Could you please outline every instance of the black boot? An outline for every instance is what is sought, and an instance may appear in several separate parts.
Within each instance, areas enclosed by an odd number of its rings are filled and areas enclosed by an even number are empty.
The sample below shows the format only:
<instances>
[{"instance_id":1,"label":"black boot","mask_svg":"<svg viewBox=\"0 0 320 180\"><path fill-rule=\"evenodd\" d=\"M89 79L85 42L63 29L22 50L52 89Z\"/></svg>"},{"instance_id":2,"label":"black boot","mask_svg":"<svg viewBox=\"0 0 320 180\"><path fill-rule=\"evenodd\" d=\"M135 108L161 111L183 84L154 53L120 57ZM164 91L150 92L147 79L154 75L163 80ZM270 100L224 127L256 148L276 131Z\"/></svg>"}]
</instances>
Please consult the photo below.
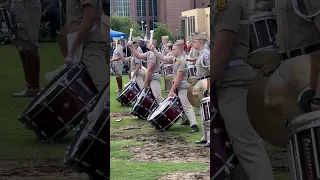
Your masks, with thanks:
<instances>
[{"instance_id":1,"label":"black boot","mask_svg":"<svg viewBox=\"0 0 320 180\"><path fill-rule=\"evenodd\" d=\"M197 125L194 125L190 128L192 128L192 130L188 132L191 133L199 132L198 126Z\"/></svg>"}]
</instances>

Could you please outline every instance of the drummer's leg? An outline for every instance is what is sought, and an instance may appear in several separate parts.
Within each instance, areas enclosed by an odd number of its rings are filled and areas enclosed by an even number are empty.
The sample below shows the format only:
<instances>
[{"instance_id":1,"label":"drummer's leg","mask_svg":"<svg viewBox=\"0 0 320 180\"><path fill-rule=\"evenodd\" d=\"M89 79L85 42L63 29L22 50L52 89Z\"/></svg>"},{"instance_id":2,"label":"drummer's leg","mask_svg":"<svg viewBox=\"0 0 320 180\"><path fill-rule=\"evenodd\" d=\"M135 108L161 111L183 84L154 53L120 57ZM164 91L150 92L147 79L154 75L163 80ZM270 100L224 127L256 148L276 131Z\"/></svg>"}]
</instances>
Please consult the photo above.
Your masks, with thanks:
<instances>
[{"instance_id":1,"label":"drummer's leg","mask_svg":"<svg viewBox=\"0 0 320 180\"><path fill-rule=\"evenodd\" d=\"M138 86L140 89L141 91L143 88L144 83L143 79L143 75L137 75L136 78L136 82Z\"/></svg>"},{"instance_id":2,"label":"drummer's leg","mask_svg":"<svg viewBox=\"0 0 320 180\"><path fill-rule=\"evenodd\" d=\"M81 60L84 64L88 70L88 71L95 86L98 91L101 92L105 86L109 81L109 70L106 61L105 57L106 49L105 44L101 43L91 42L83 49L82 59Z\"/></svg>"},{"instance_id":3,"label":"drummer's leg","mask_svg":"<svg viewBox=\"0 0 320 180\"><path fill-rule=\"evenodd\" d=\"M311 54L310 59L311 57L311 62L310 81L310 88L316 90L316 93L313 102L311 103L311 107L312 111L320 110L320 73L319 75L320 69L320 51L316 51L318 52ZM320 32L320 15L319 15L314 18L314 22L319 32Z\"/></svg>"},{"instance_id":4,"label":"drummer's leg","mask_svg":"<svg viewBox=\"0 0 320 180\"><path fill-rule=\"evenodd\" d=\"M187 89L179 89L178 92L178 96L180 100L182 106L186 116L190 123L190 125L191 127L195 125L196 127L197 125L195 113L192 106L189 101L187 97Z\"/></svg>"},{"instance_id":5,"label":"drummer's leg","mask_svg":"<svg viewBox=\"0 0 320 180\"><path fill-rule=\"evenodd\" d=\"M269 180L273 180L272 168L265 150L261 139L252 127L247 115L246 102L248 87L246 86L240 86L238 87L234 87L224 88L218 89L218 100L219 108L220 112L223 117L225 124L226 130L231 141L232 142L234 151L239 161L243 168L239 167L240 169L233 172L232 174L233 180L237 180L241 177L245 177L245 173L250 179Z\"/></svg>"},{"instance_id":6,"label":"drummer's leg","mask_svg":"<svg viewBox=\"0 0 320 180\"><path fill-rule=\"evenodd\" d=\"M162 96L161 95L161 91L160 78L157 80L154 79L150 81L150 86L154 97L157 103L160 104L163 100Z\"/></svg>"}]
</instances>

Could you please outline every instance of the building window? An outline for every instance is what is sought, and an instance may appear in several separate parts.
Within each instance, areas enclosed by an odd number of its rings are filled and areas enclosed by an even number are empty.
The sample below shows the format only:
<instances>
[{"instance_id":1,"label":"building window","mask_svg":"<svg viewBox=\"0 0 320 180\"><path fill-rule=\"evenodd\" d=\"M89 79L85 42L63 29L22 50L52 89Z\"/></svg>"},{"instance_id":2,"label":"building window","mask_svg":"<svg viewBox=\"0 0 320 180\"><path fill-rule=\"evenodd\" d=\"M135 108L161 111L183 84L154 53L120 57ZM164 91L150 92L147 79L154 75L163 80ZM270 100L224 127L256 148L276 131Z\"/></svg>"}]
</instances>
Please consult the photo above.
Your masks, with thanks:
<instances>
[{"instance_id":1,"label":"building window","mask_svg":"<svg viewBox=\"0 0 320 180\"><path fill-rule=\"evenodd\" d=\"M149 16L157 16L157 0L149 0Z\"/></svg>"},{"instance_id":2,"label":"building window","mask_svg":"<svg viewBox=\"0 0 320 180\"><path fill-rule=\"evenodd\" d=\"M195 31L195 16L192 16L191 19L192 26L190 27L192 27L191 32L192 33L196 32Z\"/></svg>"},{"instance_id":3,"label":"building window","mask_svg":"<svg viewBox=\"0 0 320 180\"><path fill-rule=\"evenodd\" d=\"M186 26L185 22L186 24L185 20L181 20L181 34L185 36L185 32L186 33L185 31L185 26Z\"/></svg>"},{"instance_id":4,"label":"building window","mask_svg":"<svg viewBox=\"0 0 320 180\"><path fill-rule=\"evenodd\" d=\"M110 15L114 14L113 9L113 0L110 0Z\"/></svg>"},{"instance_id":5,"label":"building window","mask_svg":"<svg viewBox=\"0 0 320 180\"><path fill-rule=\"evenodd\" d=\"M155 23L159 21L156 20L150 20L149 26L150 30L154 30L156 28L156 24Z\"/></svg>"},{"instance_id":6,"label":"building window","mask_svg":"<svg viewBox=\"0 0 320 180\"><path fill-rule=\"evenodd\" d=\"M191 30L191 25L192 25L191 21L191 17L187 17L187 21L188 21L187 25L188 29L188 36L191 36L192 31Z\"/></svg>"},{"instance_id":7,"label":"building window","mask_svg":"<svg viewBox=\"0 0 320 180\"><path fill-rule=\"evenodd\" d=\"M142 17L146 16L146 4L145 0L137 0L137 15L138 17Z\"/></svg>"},{"instance_id":8,"label":"building window","mask_svg":"<svg viewBox=\"0 0 320 180\"><path fill-rule=\"evenodd\" d=\"M117 0L116 3L116 14L120 16L124 16L129 17L130 15L129 4L129 0Z\"/></svg>"}]
</instances>

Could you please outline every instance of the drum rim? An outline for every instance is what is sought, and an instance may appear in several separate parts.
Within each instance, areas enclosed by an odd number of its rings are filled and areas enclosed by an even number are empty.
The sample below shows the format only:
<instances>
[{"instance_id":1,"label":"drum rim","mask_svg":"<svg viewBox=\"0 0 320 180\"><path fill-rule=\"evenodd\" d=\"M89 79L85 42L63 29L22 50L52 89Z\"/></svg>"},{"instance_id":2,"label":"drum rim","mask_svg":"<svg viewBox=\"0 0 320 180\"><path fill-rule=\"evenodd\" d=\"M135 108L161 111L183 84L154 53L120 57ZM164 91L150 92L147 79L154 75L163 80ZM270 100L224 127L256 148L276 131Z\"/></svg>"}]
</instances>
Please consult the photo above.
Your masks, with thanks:
<instances>
[{"instance_id":1,"label":"drum rim","mask_svg":"<svg viewBox=\"0 0 320 180\"><path fill-rule=\"evenodd\" d=\"M130 82L121 92L121 94L120 92L117 98L118 99L119 98L126 93L129 89L129 88L135 86L133 85L137 85L138 84L134 81Z\"/></svg>"},{"instance_id":2,"label":"drum rim","mask_svg":"<svg viewBox=\"0 0 320 180\"><path fill-rule=\"evenodd\" d=\"M36 104L46 92L52 88L57 82L65 77L74 67L69 68L68 66L67 68L61 71L58 75L54 77L54 79L49 82L32 100L27 104L22 112L19 117L19 119L21 119L27 116L30 111L32 110L31 108L35 106L40 105L38 104L40 103Z\"/></svg>"},{"instance_id":3,"label":"drum rim","mask_svg":"<svg viewBox=\"0 0 320 180\"><path fill-rule=\"evenodd\" d=\"M200 102L201 104L206 103L208 103L206 102L210 103L210 97L205 97L201 99Z\"/></svg>"},{"instance_id":4,"label":"drum rim","mask_svg":"<svg viewBox=\"0 0 320 180\"><path fill-rule=\"evenodd\" d=\"M270 19L270 17L276 17L271 19L275 19L277 16L271 12L261 11L260 11L254 14L252 14L249 16L250 20L254 20L261 19L263 20Z\"/></svg>"},{"instance_id":5,"label":"drum rim","mask_svg":"<svg viewBox=\"0 0 320 180\"><path fill-rule=\"evenodd\" d=\"M87 117L82 122L82 123L77 131L68 147L67 151L65 153L64 161L69 167L69 163L70 163L74 160L76 160L76 163L72 164L73 165L70 164L70 167L72 167L82 161L83 156L85 156L88 151L92 146L95 141L97 141L97 139L93 139L90 143L86 148L82 156L77 159L73 157L78 151L78 148L77 150L73 150L77 147L80 147L83 143L83 142L88 136L92 134L91 132L93 128L99 120L101 120L102 117L105 111L107 111L107 115L108 114L105 121L103 122L101 127L103 127L109 122L110 118L110 108L109 108L105 105L103 110L99 117L94 121L94 123L89 131L87 130L88 133L87 133L85 137L83 137L80 141L80 138L88 126L93 122L89 121ZM95 102L95 106L91 106L91 110L90 111L91 113L98 103L100 98L97 98L97 101ZM100 128L97 134L100 134L103 128Z\"/></svg>"},{"instance_id":6,"label":"drum rim","mask_svg":"<svg viewBox=\"0 0 320 180\"><path fill-rule=\"evenodd\" d=\"M168 102L168 100L170 97L167 98L163 101L167 101L166 104L167 102L169 106L171 104L171 106L170 106L165 107L162 111L159 112L163 112L165 113L172 105L173 104L175 104L172 102L176 102L178 100L178 96L175 94L173 97L172 101L170 102ZM152 119L156 119L160 118L157 116L161 114L160 113L155 116L154 118L150 119L152 115L156 113L156 112L160 110L157 110L161 108L158 108L162 106L158 106L157 109L155 109L152 113L148 115L147 120L147 121L151 121Z\"/></svg>"},{"instance_id":7,"label":"drum rim","mask_svg":"<svg viewBox=\"0 0 320 180\"><path fill-rule=\"evenodd\" d=\"M151 89L152 88L148 88L146 93L144 93L143 98L142 96L139 102L138 99L141 94L142 94L143 90L141 91L140 92L137 96L137 97L133 106L131 110L132 112L136 112L133 110L136 109L137 104L141 103L143 100L144 102L144 100Z\"/></svg>"}]
</instances>

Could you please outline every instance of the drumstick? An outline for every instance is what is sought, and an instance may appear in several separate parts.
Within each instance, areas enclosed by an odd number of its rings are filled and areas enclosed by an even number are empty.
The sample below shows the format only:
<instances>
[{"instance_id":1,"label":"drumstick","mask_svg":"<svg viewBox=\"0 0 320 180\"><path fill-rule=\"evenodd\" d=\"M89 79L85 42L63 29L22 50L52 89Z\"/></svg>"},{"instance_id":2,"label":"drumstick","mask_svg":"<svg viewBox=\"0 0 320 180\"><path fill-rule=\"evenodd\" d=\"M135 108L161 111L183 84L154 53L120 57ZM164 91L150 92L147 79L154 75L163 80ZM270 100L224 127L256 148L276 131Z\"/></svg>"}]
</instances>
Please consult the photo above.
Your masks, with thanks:
<instances>
[{"instance_id":1,"label":"drumstick","mask_svg":"<svg viewBox=\"0 0 320 180\"><path fill-rule=\"evenodd\" d=\"M99 117L103 110L105 105L107 102L109 98L109 85L106 85L105 89L102 95L98 101L98 102L92 111L92 112L89 113L87 117L89 121L96 121Z\"/></svg>"},{"instance_id":2,"label":"drumstick","mask_svg":"<svg viewBox=\"0 0 320 180\"><path fill-rule=\"evenodd\" d=\"M130 28L130 33L128 41L132 41L132 36L133 28Z\"/></svg>"},{"instance_id":3,"label":"drumstick","mask_svg":"<svg viewBox=\"0 0 320 180\"><path fill-rule=\"evenodd\" d=\"M150 30L150 43L148 44L152 45L153 38L154 30Z\"/></svg>"}]
</instances>

